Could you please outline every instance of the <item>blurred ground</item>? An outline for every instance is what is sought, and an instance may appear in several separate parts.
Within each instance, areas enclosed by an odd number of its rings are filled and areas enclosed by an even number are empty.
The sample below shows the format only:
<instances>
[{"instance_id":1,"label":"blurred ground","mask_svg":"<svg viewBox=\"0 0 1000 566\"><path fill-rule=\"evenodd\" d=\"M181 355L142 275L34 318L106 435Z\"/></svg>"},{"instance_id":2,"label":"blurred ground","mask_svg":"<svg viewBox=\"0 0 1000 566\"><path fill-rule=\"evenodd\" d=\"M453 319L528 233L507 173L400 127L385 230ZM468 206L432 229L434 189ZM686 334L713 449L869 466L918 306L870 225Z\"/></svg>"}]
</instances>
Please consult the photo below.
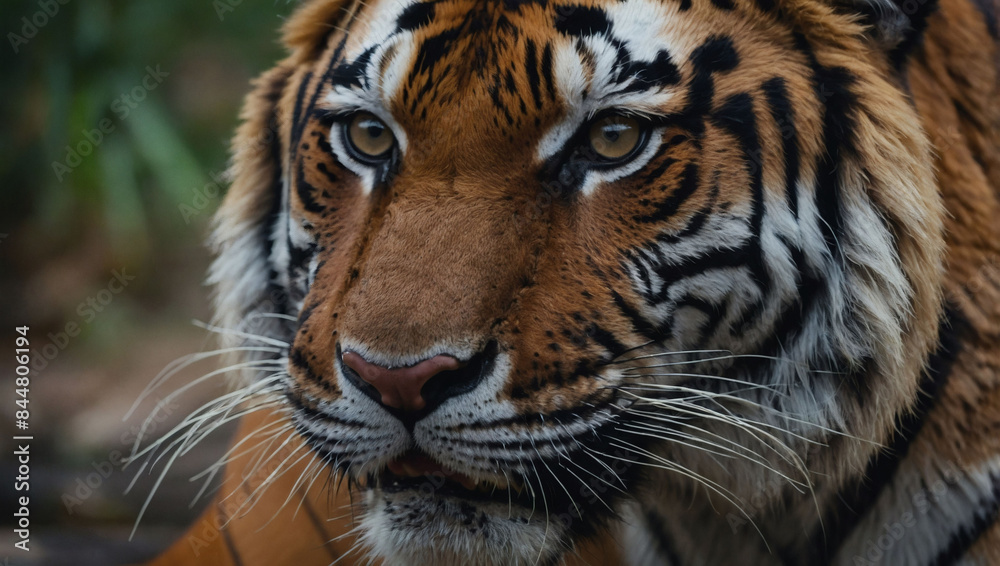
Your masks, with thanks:
<instances>
[{"instance_id":1,"label":"blurred ground","mask_svg":"<svg viewBox=\"0 0 1000 566\"><path fill-rule=\"evenodd\" d=\"M162 277L188 292L179 292L170 306L148 307L122 292L87 327L92 332L71 339L63 351L40 370L31 373L31 432L33 436L31 477L32 553L12 556L12 564L82 564L105 565L145 558L175 538L201 507L187 508L198 487L187 480L217 458L227 442L227 430L216 435L188 458L181 459L158 490L131 544L127 539L141 505L150 492L155 476L144 474L128 496L123 493L138 469L121 467L120 457L131 450L137 429L159 400L177 387L215 368L212 362L201 363L178 376L123 422L123 416L145 387L168 363L185 354L206 350L212 343L212 336L190 324L191 317L207 320L208 311L199 280L206 255L195 247L183 263L164 265ZM152 438L164 432L202 402L224 390L220 381L168 405L162 420L149 432ZM33 325L29 336L42 347L62 341L60 328L49 331ZM6 521L14 504L10 481L2 481L0 495ZM6 458L0 469L0 478L14 478L13 462ZM10 431L14 413L4 407L1 427ZM40 297L25 300L17 310L31 313ZM5 549L12 548L12 531L5 528L0 539ZM157 270L135 274L137 285L141 276L160 277ZM12 406L12 395L6 390L1 396ZM68 320L88 325L73 313Z\"/></svg>"},{"instance_id":2,"label":"blurred ground","mask_svg":"<svg viewBox=\"0 0 1000 566\"><path fill-rule=\"evenodd\" d=\"M208 290L201 283L209 259L202 246L210 217L221 198L220 174L225 170L228 140L249 80L280 57L276 31L293 6L285 2L251 4L235 0L32 0L0 2L0 27L6 41L0 47L0 101L0 307L0 510L0 561L9 556L9 564L109 565L143 560L171 541L199 510L188 506L199 486L187 480L217 458L227 439L223 430L187 458L179 460L159 488L131 543L128 535L156 477L144 475L128 495L122 495L135 471L121 468L115 455L131 450L132 430L152 410L153 402L145 403L127 423L124 414L149 381L172 359L214 346L213 338L190 320L210 320ZM30 400L31 468L31 553L12 548L13 478L16 474L10 438L14 435L15 387L12 379L15 326L30 325L32 367ZM160 432L223 389L220 379L184 398L157 427ZM174 378L177 385L191 380L217 367L207 360Z\"/></svg>"}]
</instances>

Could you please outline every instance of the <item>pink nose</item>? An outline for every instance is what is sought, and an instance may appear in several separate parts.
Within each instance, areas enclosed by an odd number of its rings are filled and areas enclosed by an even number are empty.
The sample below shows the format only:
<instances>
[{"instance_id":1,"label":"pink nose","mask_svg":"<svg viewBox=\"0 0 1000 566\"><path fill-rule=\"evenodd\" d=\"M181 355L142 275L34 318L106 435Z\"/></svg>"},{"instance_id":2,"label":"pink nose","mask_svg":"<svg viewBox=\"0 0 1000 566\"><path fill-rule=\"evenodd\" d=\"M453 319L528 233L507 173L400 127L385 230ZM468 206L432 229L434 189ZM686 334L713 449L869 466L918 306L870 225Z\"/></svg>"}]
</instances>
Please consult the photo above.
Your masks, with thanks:
<instances>
[{"instance_id":1,"label":"pink nose","mask_svg":"<svg viewBox=\"0 0 1000 566\"><path fill-rule=\"evenodd\" d=\"M344 352L342 358L344 363L353 370L366 382L374 387L381 396L381 403L386 406L406 412L416 412L425 408L426 402L421 393L423 386L433 377L442 372L460 369L462 365L456 358L446 355L438 355L420 362L413 366L389 369L369 363L361 356L353 352Z\"/></svg>"}]
</instances>

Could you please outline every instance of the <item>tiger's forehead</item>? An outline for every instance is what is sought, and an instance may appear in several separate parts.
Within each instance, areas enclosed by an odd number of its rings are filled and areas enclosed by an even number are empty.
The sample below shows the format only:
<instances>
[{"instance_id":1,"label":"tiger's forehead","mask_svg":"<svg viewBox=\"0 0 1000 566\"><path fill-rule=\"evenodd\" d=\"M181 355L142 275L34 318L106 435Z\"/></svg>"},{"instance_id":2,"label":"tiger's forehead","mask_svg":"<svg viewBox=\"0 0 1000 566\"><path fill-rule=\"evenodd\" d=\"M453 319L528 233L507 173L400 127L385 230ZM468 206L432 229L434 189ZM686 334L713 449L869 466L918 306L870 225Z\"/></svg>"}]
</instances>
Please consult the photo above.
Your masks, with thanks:
<instances>
[{"instance_id":1,"label":"tiger's forehead","mask_svg":"<svg viewBox=\"0 0 1000 566\"><path fill-rule=\"evenodd\" d=\"M463 35L490 38L498 34L531 35L536 39L563 34L572 37L596 34L606 34L627 45L631 53L638 58L652 59L659 49L656 39L675 40L679 37L671 31L671 22L677 21L680 14L692 9L681 1L667 3L660 0L568 0L560 1L538 0L369 0L351 24L351 35L346 44L345 54L349 57L356 57L375 43L380 43L403 33L425 31L425 38L446 30L461 31Z\"/></svg>"},{"instance_id":2,"label":"tiger's forehead","mask_svg":"<svg viewBox=\"0 0 1000 566\"><path fill-rule=\"evenodd\" d=\"M477 117L479 121L510 133L520 128L539 129L537 158L546 159L587 118L607 108L651 115L665 113L678 101L683 67L693 51L733 16L713 12L713 26L691 24L706 18L698 9L683 8L683 3L642 0L595 2L555 2L540 0L459 0L423 1L371 0L349 25L347 39L332 62L330 90L322 103L334 110L364 109L396 124L401 141L432 119Z\"/></svg>"}]
</instances>

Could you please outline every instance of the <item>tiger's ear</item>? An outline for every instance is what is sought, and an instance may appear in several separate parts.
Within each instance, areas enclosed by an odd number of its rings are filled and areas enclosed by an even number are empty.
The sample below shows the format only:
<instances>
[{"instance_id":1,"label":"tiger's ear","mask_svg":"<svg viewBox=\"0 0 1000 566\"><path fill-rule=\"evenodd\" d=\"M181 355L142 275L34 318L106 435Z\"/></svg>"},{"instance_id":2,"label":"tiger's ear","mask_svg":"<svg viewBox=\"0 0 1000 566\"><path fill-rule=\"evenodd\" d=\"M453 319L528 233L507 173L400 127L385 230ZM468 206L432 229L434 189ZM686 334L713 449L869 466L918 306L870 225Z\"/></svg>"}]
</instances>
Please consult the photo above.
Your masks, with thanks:
<instances>
[{"instance_id":1,"label":"tiger's ear","mask_svg":"<svg viewBox=\"0 0 1000 566\"><path fill-rule=\"evenodd\" d=\"M863 22L869 26L869 35L874 42L889 54L891 62L899 68L920 43L928 23L928 19L938 7L938 0L835 0L836 4L843 9L861 14Z\"/></svg>"}]
</instances>

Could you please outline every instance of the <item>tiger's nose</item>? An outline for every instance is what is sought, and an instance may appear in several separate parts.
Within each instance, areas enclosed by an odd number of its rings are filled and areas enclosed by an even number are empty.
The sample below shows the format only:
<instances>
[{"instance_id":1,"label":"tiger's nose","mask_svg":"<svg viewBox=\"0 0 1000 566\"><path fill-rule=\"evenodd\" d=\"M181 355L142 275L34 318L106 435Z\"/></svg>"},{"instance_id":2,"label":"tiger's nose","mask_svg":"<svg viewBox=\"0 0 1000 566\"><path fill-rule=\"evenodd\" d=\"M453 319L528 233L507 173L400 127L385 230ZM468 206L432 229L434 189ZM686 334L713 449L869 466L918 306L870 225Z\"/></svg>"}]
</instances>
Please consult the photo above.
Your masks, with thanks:
<instances>
[{"instance_id":1,"label":"tiger's nose","mask_svg":"<svg viewBox=\"0 0 1000 566\"><path fill-rule=\"evenodd\" d=\"M409 413L421 411L426 408L427 402L422 393L423 388L431 378L441 373L460 369L461 363L456 358L446 355L438 355L420 362L412 366L390 369L370 363L357 353L346 351L343 355L343 362L365 382L374 387L380 396L377 401L388 407Z\"/></svg>"},{"instance_id":2,"label":"tiger's nose","mask_svg":"<svg viewBox=\"0 0 1000 566\"><path fill-rule=\"evenodd\" d=\"M453 356L443 354L434 356L409 367L387 368L371 363L359 354L351 351L343 352L341 359L345 367L344 376L372 399L395 412L410 415L417 413L428 413L449 398L472 390L480 381L488 366L487 362L495 355L495 348L488 348L465 363Z\"/></svg>"}]
</instances>

